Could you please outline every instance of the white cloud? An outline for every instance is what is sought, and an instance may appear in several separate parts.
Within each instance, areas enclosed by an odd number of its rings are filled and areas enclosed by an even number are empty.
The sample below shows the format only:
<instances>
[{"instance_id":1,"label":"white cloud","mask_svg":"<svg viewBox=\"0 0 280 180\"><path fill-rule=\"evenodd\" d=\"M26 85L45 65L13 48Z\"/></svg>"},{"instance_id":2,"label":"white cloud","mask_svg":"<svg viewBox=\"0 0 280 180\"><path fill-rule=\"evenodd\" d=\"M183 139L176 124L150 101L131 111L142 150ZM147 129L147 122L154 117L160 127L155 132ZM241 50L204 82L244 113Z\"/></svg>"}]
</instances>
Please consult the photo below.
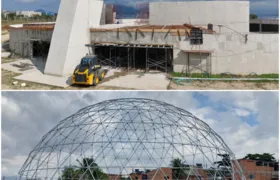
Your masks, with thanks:
<instances>
[{"instance_id":1,"label":"white cloud","mask_svg":"<svg viewBox=\"0 0 280 180\"><path fill-rule=\"evenodd\" d=\"M242 109L235 109L235 113L239 116L246 116L250 115L250 112L246 110Z\"/></svg>"},{"instance_id":2,"label":"white cloud","mask_svg":"<svg viewBox=\"0 0 280 180\"><path fill-rule=\"evenodd\" d=\"M9 116L12 118L9 120L14 120L13 116L14 117L17 117L20 113L21 112L20 108L12 99L8 99L4 96L3 95L1 99L2 111L4 112Z\"/></svg>"}]
</instances>

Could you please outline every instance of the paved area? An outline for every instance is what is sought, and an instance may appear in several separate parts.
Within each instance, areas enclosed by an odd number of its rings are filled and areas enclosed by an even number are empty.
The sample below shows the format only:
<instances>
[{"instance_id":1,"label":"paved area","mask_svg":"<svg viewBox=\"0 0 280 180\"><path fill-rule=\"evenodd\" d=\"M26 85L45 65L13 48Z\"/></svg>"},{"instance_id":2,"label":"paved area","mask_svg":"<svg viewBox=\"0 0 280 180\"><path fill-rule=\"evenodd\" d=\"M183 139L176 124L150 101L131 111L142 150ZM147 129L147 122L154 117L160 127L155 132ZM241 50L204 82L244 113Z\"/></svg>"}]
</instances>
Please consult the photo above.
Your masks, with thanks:
<instances>
[{"instance_id":1,"label":"paved area","mask_svg":"<svg viewBox=\"0 0 280 180\"><path fill-rule=\"evenodd\" d=\"M123 76L122 76L100 84L102 86L110 86L123 88L127 88L145 90L162 90L167 89L167 85L168 86L170 81L167 78L165 73L139 73L135 72L137 73L133 73Z\"/></svg>"},{"instance_id":2,"label":"paved area","mask_svg":"<svg viewBox=\"0 0 280 180\"><path fill-rule=\"evenodd\" d=\"M43 60L39 59L31 59L33 60L27 59L20 59L15 61L7 63L2 64L2 69L16 73L21 75L14 77L14 79L24 81L35 83L43 84L53 86L64 88L68 87L72 84L71 79L71 75L63 77L59 77L47 75L43 73L44 71L45 64ZM106 74L106 78L109 78L122 71L121 69L109 69ZM109 67L104 67L105 70Z\"/></svg>"},{"instance_id":3,"label":"paved area","mask_svg":"<svg viewBox=\"0 0 280 180\"><path fill-rule=\"evenodd\" d=\"M71 75L62 77L58 77L44 74L40 71L36 70L36 71L25 73L22 75L15 77L15 79L27 81L44 84L52 86L60 87L65 88L72 85L72 82ZM108 71L106 75L106 78L113 76L115 72L119 72L121 70L116 69L112 69Z\"/></svg>"},{"instance_id":4,"label":"paved area","mask_svg":"<svg viewBox=\"0 0 280 180\"><path fill-rule=\"evenodd\" d=\"M113 69L112 68L105 66L104 66L101 68L106 70L106 77L104 78L108 78L111 77L115 75L115 73L119 73L122 72L122 69L117 69L119 68Z\"/></svg>"},{"instance_id":5,"label":"paved area","mask_svg":"<svg viewBox=\"0 0 280 180\"><path fill-rule=\"evenodd\" d=\"M36 71L38 70L41 71L43 70L44 64L42 61L33 61L29 59L20 59L9 63L5 63L1 65L1 68L12 72L19 73L26 73ZM24 68L19 68L22 67Z\"/></svg>"},{"instance_id":6,"label":"paved area","mask_svg":"<svg viewBox=\"0 0 280 180\"><path fill-rule=\"evenodd\" d=\"M43 84L60 87L65 88L71 85L71 76L63 77L59 77L51 76L43 74L43 72L45 64L42 60L38 59L31 59L33 60L27 59L20 59L13 62L7 63L2 64L2 69L10 71L15 73L22 74L19 76L14 77L14 79L19 80Z\"/></svg>"},{"instance_id":7,"label":"paved area","mask_svg":"<svg viewBox=\"0 0 280 180\"><path fill-rule=\"evenodd\" d=\"M61 77L52 76L44 74L40 71L34 71L32 72L26 73L22 75L15 77L15 79L20 80L32 82L54 86L59 87L65 88L71 85L72 84L71 80L71 76Z\"/></svg>"}]
</instances>

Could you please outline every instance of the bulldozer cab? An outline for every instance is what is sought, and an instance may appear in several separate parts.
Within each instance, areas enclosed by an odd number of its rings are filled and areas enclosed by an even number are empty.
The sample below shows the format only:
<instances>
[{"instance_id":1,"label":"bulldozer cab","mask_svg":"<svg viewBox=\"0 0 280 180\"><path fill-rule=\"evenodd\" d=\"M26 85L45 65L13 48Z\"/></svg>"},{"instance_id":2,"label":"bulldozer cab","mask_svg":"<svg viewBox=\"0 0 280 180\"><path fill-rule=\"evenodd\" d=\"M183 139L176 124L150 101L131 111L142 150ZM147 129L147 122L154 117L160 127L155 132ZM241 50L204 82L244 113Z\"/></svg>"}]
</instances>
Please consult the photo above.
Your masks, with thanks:
<instances>
[{"instance_id":1,"label":"bulldozer cab","mask_svg":"<svg viewBox=\"0 0 280 180\"><path fill-rule=\"evenodd\" d=\"M81 66L84 67L92 67L98 64L97 57L93 55L91 56L86 56L82 58L81 62Z\"/></svg>"}]
</instances>

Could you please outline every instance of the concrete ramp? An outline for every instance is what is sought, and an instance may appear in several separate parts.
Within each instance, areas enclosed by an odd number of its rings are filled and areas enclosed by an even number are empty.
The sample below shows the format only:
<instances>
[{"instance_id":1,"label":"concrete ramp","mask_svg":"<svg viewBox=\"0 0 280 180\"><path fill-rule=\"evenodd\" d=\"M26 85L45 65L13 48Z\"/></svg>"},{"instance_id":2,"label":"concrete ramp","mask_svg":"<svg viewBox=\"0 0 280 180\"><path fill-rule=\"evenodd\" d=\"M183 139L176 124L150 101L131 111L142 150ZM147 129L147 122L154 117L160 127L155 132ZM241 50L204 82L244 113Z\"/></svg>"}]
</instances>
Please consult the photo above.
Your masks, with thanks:
<instances>
[{"instance_id":1,"label":"concrete ramp","mask_svg":"<svg viewBox=\"0 0 280 180\"><path fill-rule=\"evenodd\" d=\"M100 24L104 2L103 0L61 0L59 11L55 27L52 38L51 44L47 61L44 73L49 75L60 76L65 76L71 74L76 66L80 61L81 57L88 53L88 48L84 45L90 43L90 35L89 28L92 26L96 26L100 25Z\"/></svg>"}]
</instances>

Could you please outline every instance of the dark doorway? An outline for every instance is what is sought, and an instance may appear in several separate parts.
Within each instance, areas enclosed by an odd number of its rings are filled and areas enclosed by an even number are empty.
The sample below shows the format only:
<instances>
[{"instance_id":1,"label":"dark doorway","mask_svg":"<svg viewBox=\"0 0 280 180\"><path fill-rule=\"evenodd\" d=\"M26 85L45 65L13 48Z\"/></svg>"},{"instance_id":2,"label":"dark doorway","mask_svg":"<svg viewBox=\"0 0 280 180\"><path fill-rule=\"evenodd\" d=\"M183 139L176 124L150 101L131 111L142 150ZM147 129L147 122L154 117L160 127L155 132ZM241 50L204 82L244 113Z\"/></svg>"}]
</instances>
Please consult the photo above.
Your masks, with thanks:
<instances>
[{"instance_id":1,"label":"dark doorway","mask_svg":"<svg viewBox=\"0 0 280 180\"><path fill-rule=\"evenodd\" d=\"M49 51L50 46L50 42L42 41L33 41L33 57L36 58L40 57L41 58L47 58Z\"/></svg>"}]
</instances>

